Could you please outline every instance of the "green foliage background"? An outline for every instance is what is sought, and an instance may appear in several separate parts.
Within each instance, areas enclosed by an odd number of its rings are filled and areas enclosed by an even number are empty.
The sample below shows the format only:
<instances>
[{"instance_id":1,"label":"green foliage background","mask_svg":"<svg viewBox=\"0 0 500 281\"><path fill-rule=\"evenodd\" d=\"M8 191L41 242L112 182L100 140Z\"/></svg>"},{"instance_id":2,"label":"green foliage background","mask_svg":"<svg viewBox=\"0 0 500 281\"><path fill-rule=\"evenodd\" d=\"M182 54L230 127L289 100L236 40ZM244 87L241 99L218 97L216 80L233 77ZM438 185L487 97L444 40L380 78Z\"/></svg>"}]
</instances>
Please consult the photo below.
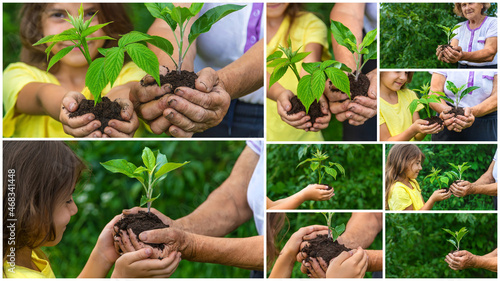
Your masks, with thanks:
<instances>
[{"instance_id":1,"label":"green foliage background","mask_svg":"<svg viewBox=\"0 0 500 281\"><path fill-rule=\"evenodd\" d=\"M296 169L297 165L302 161L311 157L312 153L318 148L329 156L325 165L329 161L341 164L345 168L346 176L338 174L336 180L327 174L324 178L323 183L333 186L336 194L329 201L305 201L298 209L382 209L382 145L333 144L323 145L319 144L297 145L267 144L267 195L273 201L290 196L301 190L310 184L317 183L318 178L317 173L313 173L308 164L303 165ZM307 152L300 160L298 156L299 150L307 148Z\"/></svg>"},{"instance_id":2,"label":"green foliage background","mask_svg":"<svg viewBox=\"0 0 500 281\"><path fill-rule=\"evenodd\" d=\"M428 181L423 179L429 174L433 166L437 169L442 169L442 173L453 169L448 163L459 165L466 161L471 168L464 172L463 179L470 182L474 182L487 171L493 159L497 146L494 144L466 144L421 144L417 145L426 157L422 165L422 170L417 178L417 180L422 190L422 194L425 201L428 200L434 191L439 188L435 181L432 187ZM452 195L449 199L434 204L433 210L494 210L493 196L476 194L478 195L470 195L460 198L456 197ZM393 145L389 143L386 147L386 158Z\"/></svg>"},{"instance_id":3,"label":"green foliage background","mask_svg":"<svg viewBox=\"0 0 500 281\"><path fill-rule=\"evenodd\" d=\"M451 270L444 260L447 254L455 249L448 241L452 236L441 229L444 228L456 231L465 226L469 232L462 239L460 245L461 249L466 250L476 255L485 255L497 248L497 214L468 214L464 213L454 214L391 213L386 215L386 278L497 278L497 273L482 269L469 269L458 271Z\"/></svg>"},{"instance_id":4,"label":"green foliage background","mask_svg":"<svg viewBox=\"0 0 500 281\"><path fill-rule=\"evenodd\" d=\"M453 12L454 3L380 3L380 64L381 68L457 68L457 64L449 64L438 61L435 54L437 46L445 44L447 39L445 34L437 24L451 27L467 19L456 16ZM487 12L488 16L496 16L497 10L497 3L492 3L490 8Z\"/></svg>"},{"instance_id":5,"label":"green foliage background","mask_svg":"<svg viewBox=\"0 0 500 281\"><path fill-rule=\"evenodd\" d=\"M320 213L286 213L287 219L283 228L277 236L275 244L278 249L281 250L290 238L292 234L299 230L302 227L313 225L325 225L327 224L324 216ZM335 213L331 222L332 226L335 226L343 224L347 225L347 223L351 217L351 213ZM377 250L382 250L382 231L377 236L372 244L366 249ZM308 278L305 274L300 271L300 264L296 263L291 275L292 278ZM371 278L372 274L371 272L367 272L364 278ZM267 274L269 275L273 267L274 266L269 266Z\"/></svg>"},{"instance_id":6,"label":"green foliage background","mask_svg":"<svg viewBox=\"0 0 500 281\"><path fill-rule=\"evenodd\" d=\"M79 209L78 213L73 216L61 242L56 246L42 249L47 253L56 276L60 277L75 278L83 268L104 226L116 215L121 213L123 209L128 209L139 205L143 189L139 182L120 174L112 174L98 163L113 159L122 158L140 166L142 151L145 145L154 151L159 150L166 155L170 162L192 161L190 163L170 173L164 181L159 184L155 190L154 195L161 193L160 198L155 201L152 206L173 219L177 219L190 213L206 199L208 195L228 177L237 158L245 146L244 141L148 141L144 142L132 141L73 141L68 143L78 156L86 162L91 173L81 180L74 195L74 199ZM250 271L233 267L211 264L196 263L183 260L172 277L190 277L194 278L213 277L223 277L244 278L249 277ZM226 237L246 237L258 235L253 220L250 220Z\"/></svg>"}]
</instances>

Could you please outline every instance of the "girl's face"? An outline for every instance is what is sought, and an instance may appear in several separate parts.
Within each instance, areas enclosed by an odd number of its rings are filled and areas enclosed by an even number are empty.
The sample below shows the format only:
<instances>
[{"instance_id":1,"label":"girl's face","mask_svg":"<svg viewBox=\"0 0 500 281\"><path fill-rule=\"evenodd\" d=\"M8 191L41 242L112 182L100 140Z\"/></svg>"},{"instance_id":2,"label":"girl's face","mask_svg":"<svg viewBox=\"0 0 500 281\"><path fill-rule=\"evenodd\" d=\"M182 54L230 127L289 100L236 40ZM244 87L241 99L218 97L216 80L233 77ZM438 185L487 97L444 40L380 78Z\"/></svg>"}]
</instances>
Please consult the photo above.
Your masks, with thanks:
<instances>
[{"instance_id":1,"label":"girl's face","mask_svg":"<svg viewBox=\"0 0 500 281\"><path fill-rule=\"evenodd\" d=\"M380 81L381 79L381 84L388 89L395 92L401 89L403 85L407 82L408 76L407 72L401 71L397 71L399 72L381 72L381 74Z\"/></svg>"},{"instance_id":2,"label":"girl's face","mask_svg":"<svg viewBox=\"0 0 500 281\"><path fill-rule=\"evenodd\" d=\"M407 178L411 179L415 179L417 178L419 173L422 169L421 162L421 157L419 154L419 156L416 160L412 161L409 167L405 171Z\"/></svg>"},{"instance_id":3,"label":"girl's face","mask_svg":"<svg viewBox=\"0 0 500 281\"><path fill-rule=\"evenodd\" d=\"M42 246L54 246L58 244L61 240L68 224L72 216L78 212L78 209L73 199L72 195L66 200L62 201L58 204L54 210L53 215L53 219L55 227L56 234L56 238L52 241L48 241Z\"/></svg>"},{"instance_id":4,"label":"girl's face","mask_svg":"<svg viewBox=\"0 0 500 281\"><path fill-rule=\"evenodd\" d=\"M289 5L289 3L267 3L267 18L279 18L284 16L286 10Z\"/></svg>"},{"instance_id":5,"label":"girl's face","mask_svg":"<svg viewBox=\"0 0 500 281\"><path fill-rule=\"evenodd\" d=\"M472 19L480 16L481 14L481 10L483 9L484 5L480 3L462 3L461 6L462 14L463 12L464 17L468 19Z\"/></svg>"},{"instance_id":6,"label":"girl's face","mask_svg":"<svg viewBox=\"0 0 500 281\"><path fill-rule=\"evenodd\" d=\"M53 35L58 34L68 29L73 28L71 24L64 19L68 19L68 11L74 18L78 17L78 10L80 7L80 3L54 3L48 5L42 16L42 28L43 36ZM88 65L86 59L78 48L75 48L60 61L63 63L75 67L80 67ZM98 10L98 4L86 3L83 4L84 12L84 20L89 20ZM97 40L93 41L88 41L88 47L91 57L94 58L98 53L98 48L101 48L104 44L106 40ZM64 41L56 44L52 50L52 54L55 54L64 48L75 45L70 41ZM90 35L90 37L98 37L106 35L102 29L99 30ZM98 18L96 15L91 22L91 26L99 24Z\"/></svg>"}]
</instances>

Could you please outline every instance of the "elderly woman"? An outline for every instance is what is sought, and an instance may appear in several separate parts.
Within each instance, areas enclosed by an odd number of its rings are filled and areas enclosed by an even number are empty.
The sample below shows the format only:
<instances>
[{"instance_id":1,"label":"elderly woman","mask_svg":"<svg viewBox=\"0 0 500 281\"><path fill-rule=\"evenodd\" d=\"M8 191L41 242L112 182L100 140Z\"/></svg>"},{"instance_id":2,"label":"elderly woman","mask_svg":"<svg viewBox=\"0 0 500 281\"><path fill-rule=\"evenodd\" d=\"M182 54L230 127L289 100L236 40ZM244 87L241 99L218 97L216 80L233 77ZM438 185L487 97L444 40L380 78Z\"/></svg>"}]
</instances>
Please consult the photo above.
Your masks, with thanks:
<instances>
[{"instance_id":1,"label":"elderly woman","mask_svg":"<svg viewBox=\"0 0 500 281\"><path fill-rule=\"evenodd\" d=\"M432 74L431 86L430 93L440 92L444 92L448 98L455 100L455 95L445 87L448 81L453 82L459 89L462 85L466 84L463 89L473 86L478 86L479 88L469 93L460 101L458 106L464 108L464 115L458 115L447 113L452 109L452 105L443 101L440 103L430 103L432 109L440 114L440 118L444 120L444 126L448 129L432 136L433 141L497 141L497 71L437 71Z\"/></svg>"},{"instance_id":2,"label":"elderly woman","mask_svg":"<svg viewBox=\"0 0 500 281\"><path fill-rule=\"evenodd\" d=\"M464 17L468 20L458 24L461 26L455 31L457 35L453 37L450 43L451 47L442 48L438 46L436 54L439 60L449 63L454 63L459 62L459 68L497 68L497 18L492 17L488 17L485 13L491 5L488 3L456 3L454 11L459 17Z\"/></svg>"}]
</instances>

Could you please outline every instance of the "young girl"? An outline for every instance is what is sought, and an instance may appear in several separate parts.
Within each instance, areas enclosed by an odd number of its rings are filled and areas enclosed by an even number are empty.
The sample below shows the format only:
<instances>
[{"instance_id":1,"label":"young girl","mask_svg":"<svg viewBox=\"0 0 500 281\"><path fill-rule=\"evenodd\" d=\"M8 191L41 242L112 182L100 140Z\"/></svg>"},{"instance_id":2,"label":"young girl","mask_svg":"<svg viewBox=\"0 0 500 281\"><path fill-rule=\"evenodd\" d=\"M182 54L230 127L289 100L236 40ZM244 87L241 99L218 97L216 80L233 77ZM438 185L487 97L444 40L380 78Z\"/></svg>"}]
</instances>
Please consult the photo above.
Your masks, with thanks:
<instances>
[{"instance_id":1,"label":"young girl","mask_svg":"<svg viewBox=\"0 0 500 281\"><path fill-rule=\"evenodd\" d=\"M12 141L4 141L3 148L4 155L3 165L4 183L3 196L4 200L3 213L4 236L3 241L3 276L7 278L55 278L49 262L46 255L42 252L41 247L49 247L56 246L61 240L71 217L76 214L78 210L72 196L77 181L85 165L64 143L52 141L32 141L28 142ZM111 277L132 277L171 276L180 260L178 252L173 252L164 260L148 259L153 253L152 248L147 248L120 256L115 251L112 227L121 217L117 216L105 226L87 262L79 277L105 277L114 263L116 265ZM75 250L69 252L78 253L76 243Z\"/></svg>"},{"instance_id":2,"label":"young girl","mask_svg":"<svg viewBox=\"0 0 500 281\"><path fill-rule=\"evenodd\" d=\"M22 45L21 62L11 64L4 71L3 95L5 114L3 122L4 137L68 137L68 134L77 137L102 137L101 132L95 130L101 126L92 113L70 119L67 114L76 110L79 102L84 96L91 99L92 95L85 86L85 76L89 65L80 50L75 48L47 72L47 56L44 51L48 45L31 46L45 36L59 33L72 27L68 21L68 12L74 17L78 16L79 3L36 3L23 5L20 32ZM138 81L146 74L133 63L127 63L122 69L112 91L109 86L101 93L113 99L122 98L120 102L126 109L122 110L122 118L131 122L112 120L105 130L105 136L120 137L131 137L138 128L138 119L128 98L128 93L131 81ZM87 21L96 13L91 25L113 21L112 23L89 36L96 37L105 35L118 39L120 35L130 32L133 28L122 4L115 3L105 4L84 3L84 17ZM93 59L100 56L97 48L117 46L117 40L94 40L88 42L88 49ZM74 44L68 41L56 43L51 51L50 58L60 50Z\"/></svg>"},{"instance_id":3,"label":"young girl","mask_svg":"<svg viewBox=\"0 0 500 281\"><path fill-rule=\"evenodd\" d=\"M412 80L413 72L406 72L401 71L397 72L380 72L380 115L379 119L380 123L380 141L407 141L422 140L428 134L435 134L441 131L444 127L436 123L428 126L428 122L419 118L418 110L422 109L421 104L412 115L408 107L413 100L417 98L416 94L404 86Z\"/></svg>"},{"instance_id":4,"label":"young girl","mask_svg":"<svg viewBox=\"0 0 500 281\"><path fill-rule=\"evenodd\" d=\"M386 178L386 209L395 210L429 210L433 208L434 203L448 199L451 195L450 191L447 192L442 189L435 190L427 202L425 202L422 196L420 187L416 179L419 173L422 169L421 162L425 159L424 155L416 145L410 144L396 144L391 149L387 158L385 180Z\"/></svg>"},{"instance_id":5,"label":"young girl","mask_svg":"<svg viewBox=\"0 0 500 281\"><path fill-rule=\"evenodd\" d=\"M309 200L318 201L324 201L328 200L335 195L333 188L328 191L328 186L324 185L316 184L311 184L298 192L288 197L273 201L267 197L267 209L277 209L275 210L284 209L295 209L299 207L302 203Z\"/></svg>"},{"instance_id":6,"label":"young girl","mask_svg":"<svg viewBox=\"0 0 500 281\"><path fill-rule=\"evenodd\" d=\"M301 76L306 75L305 71L301 70L302 62L318 62L329 58L328 50L327 29L324 23L311 13L300 11L300 3L267 3L267 55L277 51L279 46L288 47L288 40L290 39L295 52L300 46L300 52L312 52L303 61L296 64ZM320 130L326 128L331 118L326 98L322 96L320 103L324 117L316 119L314 126L309 121L310 117L303 112L290 115L285 113L291 109L290 99L296 92L298 82L292 70L288 69L284 76L267 91L267 139L274 141L286 140L307 141L319 141L323 140ZM268 67L267 72L268 81L273 69Z\"/></svg>"}]
</instances>

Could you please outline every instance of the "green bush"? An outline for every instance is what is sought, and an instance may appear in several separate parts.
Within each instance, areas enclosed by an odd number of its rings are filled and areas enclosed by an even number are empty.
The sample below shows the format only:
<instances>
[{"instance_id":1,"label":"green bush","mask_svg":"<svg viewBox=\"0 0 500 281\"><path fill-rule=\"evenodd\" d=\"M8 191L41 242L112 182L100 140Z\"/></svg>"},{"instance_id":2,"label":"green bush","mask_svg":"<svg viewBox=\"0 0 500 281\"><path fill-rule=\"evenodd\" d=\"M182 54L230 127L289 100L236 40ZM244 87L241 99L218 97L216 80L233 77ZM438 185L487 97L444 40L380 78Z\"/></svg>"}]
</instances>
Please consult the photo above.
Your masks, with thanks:
<instances>
[{"instance_id":1,"label":"green bush","mask_svg":"<svg viewBox=\"0 0 500 281\"><path fill-rule=\"evenodd\" d=\"M298 164L306 158L310 158L312 153L318 148L329 155L328 161L339 163L345 168L346 176L337 175L337 180L327 175L322 183L334 186L335 194L329 201L305 201L298 209L382 209L382 145L375 145L332 144L324 145L319 144L297 145L267 144L267 195L273 201L290 196L301 190L310 184L317 183L317 173L311 173L308 163L297 168ZM307 153L299 159L299 151L302 151L307 148Z\"/></svg>"},{"instance_id":2,"label":"green bush","mask_svg":"<svg viewBox=\"0 0 500 281\"><path fill-rule=\"evenodd\" d=\"M55 247L43 248L47 253L56 276L60 277L75 278L83 268L104 226L116 215L127 209L138 206L143 189L137 181L120 174L112 174L98 163L114 159L123 158L137 165L142 163L141 154L144 147L150 147L153 151L159 150L166 155L168 160L172 162L192 161L190 163L172 172L158 186L155 192L163 194L151 205L171 218L176 219L189 214L206 199L208 195L228 177L235 162L245 145L242 141L223 142L219 141L110 141L70 141L69 145L87 164L91 171L81 181L75 192L74 199L79 209L78 213L73 216L61 242ZM233 267L211 264L196 263L182 260L173 277L189 277L193 278L214 277L223 277L242 278L249 277L250 271ZM258 235L252 219L231 233L226 237L246 237Z\"/></svg>"},{"instance_id":3,"label":"green bush","mask_svg":"<svg viewBox=\"0 0 500 281\"><path fill-rule=\"evenodd\" d=\"M281 231L277 236L276 242L276 246L280 251L290 238L292 234L299 230L302 227L313 225L326 225L326 221L324 217L321 213L287 213L286 223ZM347 225L347 223L351 217L351 213L335 213L332 220L332 226L343 224ZM374 250L382 250L382 231L376 237L374 241L367 249ZM304 278L308 276L300 271L300 264L296 263L291 275L292 278ZM369 278L373 275L371 272L367 272L364 278ZM269 275L273 267L274 266L269 266L267 274Z\"/></svg>"},{"instance_id":4,"label":"green bush","mask_svg":"<svg viewBox=\"0 0 500 281\"><path fill-rule=\"evenodd\" d=\"M497 146L493 144L484 144L480 145L474 144L448 144L444 145L440 144L421 144L417 145L425 155L425 159L422 164L422 170L418 175L417 180L422 190L422 194L425 201L429 198L436 189L438 189L437 185L431 186L428 180L424 181L424 178L429 174L433 166L437 169L442 169L442 172L454 169L447 163L460 164L466 161L471 168L464 172L463 179L470 182L474 182L487 171L492 161ZM494 210L493 196L476 194L478 195L470 195L460 198L453 196L446 200L434 204L433 210ZM386 146L386 158L393 144L390 144Z\"/></svg>"},{"instance_id":5,"label":"green bush","mask_svg":"<svg viewBox=\"0 0 500 281\"><path fill-rule=\"evenodd\" d=\"M445 34L437 24L439 24L449 27L457 24L467 19L456 16L453 12L454 3L380 3L380 64L381 68L457 68L457 64L450 64L439 61L436 56L436 49L438 45L447 44L447 39ZM496 2L492 4L491 8L486 12L490 16L496 16L497 6Z\"/></svg>"},{"instance_id":6,"label":"green bush","mask_svg":"<svg viewBox=\"0 0 500 281\"><path fill-rule=\"evenodd\" d=\"M461 240L460 248L476 255L485 255L497 248L497 214L451 214L393 213L386 215L386 277L391 278L497 278L497 273L482 269L468 269L460 271L453 271L444 260L447 254L455 249L452 245L445 241L452 237L441 229L446 228L455 231L463 227L467 228L470 232Z\"/></svg>"}]
</instances>

